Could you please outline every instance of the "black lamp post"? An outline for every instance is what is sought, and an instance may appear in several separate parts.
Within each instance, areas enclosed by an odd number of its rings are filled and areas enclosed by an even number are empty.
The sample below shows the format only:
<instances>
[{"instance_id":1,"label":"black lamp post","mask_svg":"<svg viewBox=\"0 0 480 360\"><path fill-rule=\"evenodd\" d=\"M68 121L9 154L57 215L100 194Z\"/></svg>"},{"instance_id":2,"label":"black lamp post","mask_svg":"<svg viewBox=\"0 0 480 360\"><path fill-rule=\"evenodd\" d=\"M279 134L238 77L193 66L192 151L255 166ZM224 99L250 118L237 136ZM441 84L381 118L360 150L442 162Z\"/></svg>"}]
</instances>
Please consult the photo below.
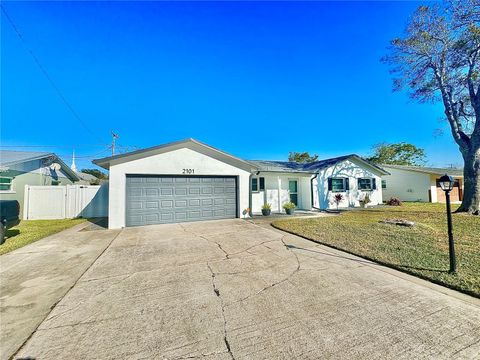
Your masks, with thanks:
<instances>
[{"instance_id":1,"label":"black lamp post","mask_svg":"<svg viewBox=\"0 0 480 360\"><path fill-rule=\"evenodd\" d=\"M452 227L452 221L450 199L450 192L454 186L454 180L452 176L446 174L439 179L439 183L441 188L445 193L446 199L447 219L448 227L449 247L450 267L449 273L456 273L456 264L454 244L453 234Z\"/></svg>"}]
</instances>

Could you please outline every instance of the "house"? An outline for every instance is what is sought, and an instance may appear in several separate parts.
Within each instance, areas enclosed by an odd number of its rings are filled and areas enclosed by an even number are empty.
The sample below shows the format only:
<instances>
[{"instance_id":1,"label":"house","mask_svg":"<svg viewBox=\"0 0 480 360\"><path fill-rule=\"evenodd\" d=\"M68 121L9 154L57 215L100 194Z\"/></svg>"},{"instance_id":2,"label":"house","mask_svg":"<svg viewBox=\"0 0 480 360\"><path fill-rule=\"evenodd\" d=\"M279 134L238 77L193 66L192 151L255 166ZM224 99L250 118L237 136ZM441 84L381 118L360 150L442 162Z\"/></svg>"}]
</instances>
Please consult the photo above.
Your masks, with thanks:
<instances>
[{"instance_id":1,"label":"house","mask_svg":"<svg viewBox=\"0 0 480 360\"><path fill-rule=\"evenodd\" d=\"M72 162L70 166L70 167L80 180L79 180L78 184L95 185L100 185L106 181L102 179L100 179L93 175L79 171L78 170L76 166L75 157L75 153L73 152L72 158Z\"/></svg>"},{"instance_id":2,"label":"house","mask_svg":"<svg viewBox=\"0 0 480 360\"><path fill-rule=\"evenodd\" d=\"M381 165L385 169L391 174L384 177L382 185L383 191L383 198L385 202L392 197L398 197L401 201L438 202L445 202L445 194L439 185L438 179L446 173L454 177L455 183L453 190L450 193L451 201L456 202L460 202L463 198L463 169L447 168L441 168L414 166L393 165Z\"/></svg>"},{"instance_id":3,"label":"house","mask_svg":"<svg viewBox=\"0 0 480 360\"><path fill-rule=\"evenodd\" d=\"M71 184L80 180L76 174L54 153L46 152L10 151L4 150L0 150L0 200L15 200L19 201L21 210L19 214L23 214L24 191L25 185L64 185Z\"/></svg>"},{"instance_id":4,"label":"house","mask_svg":"<svg viewBox=\"0 0 480 360\"><path fill-rule=\"evenodd\" d=\"M273 211L281 212L283 203L290 201L296 203L298 208L309 210L317 208L326 209L335 205L331 202L334 194L341 193L346 198L339 206L358 206L358 201L368 194L372 200L372 204L380 204L382 196L380 184L381 178L387 172L355 155L351 155L307 164L269 161L247 161L236 157L193 139L180 141L105 158L94 160L94 164L109 170L109 228L120 228L128 226L240 217L250 209L255 214L261 212L261 206L266 202L271 203Z\"/></svg>"}]
</instances>

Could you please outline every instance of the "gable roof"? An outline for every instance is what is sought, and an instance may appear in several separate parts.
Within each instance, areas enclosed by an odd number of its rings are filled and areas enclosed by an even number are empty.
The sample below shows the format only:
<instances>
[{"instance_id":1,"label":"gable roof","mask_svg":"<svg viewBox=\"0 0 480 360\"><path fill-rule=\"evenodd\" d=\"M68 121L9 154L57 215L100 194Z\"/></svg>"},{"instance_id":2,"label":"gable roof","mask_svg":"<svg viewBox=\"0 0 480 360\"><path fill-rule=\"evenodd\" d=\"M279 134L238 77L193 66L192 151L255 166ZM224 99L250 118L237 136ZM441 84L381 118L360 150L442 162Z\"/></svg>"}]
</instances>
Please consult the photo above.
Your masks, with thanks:
<instances>
[{"instance_id":1,"label":"gable roof","mask_svg":"<svg viewBox=\"0 0 480 360\"><path fill-rule=\"evenodd\" d=\"M387 171L368 161L355 154L350 154L348 155L326 159L308 163L302 163L278 161L250 160L252 161L249 161L258 167L259 171L268 172L276 172L299 173L308 173L313 174L323 169L327 168L345 160L350 159L356 160L372 168L383 175L389 174Z\"/></svg>"},{"instance_id":2,"label":"gable roof","mask_svg":"<svg viewBox=\"0 0 480 360\"><path fill-rule=\"evenodd\" d=\"M183 148L188 148L198 152L229 164L236 167L244 169L248 171L255 170L256 166L246 161L213 147L192 138L188 138L183 140L173 142L148 148L126 153L99 159L93 160L93 163L108 170L110 166L143 158Z\"/></svg>"},{"instance_id":3,"label":"gable roof","mask_svg":"<svg viewBox=\"0 0 480 360\"><path fill-rule=\"evenodd\" d=\"M55 153L49 152L38 152L22 151L4 150L0 150L0 167L8 169L8 167L13 165L30 161L38 160L46 158L52 158L61 165L62 170L74 181L79 181L80 179L71 168L60 159Z\"/></svg>"},{"instance_id":4,"label":"gable roof","mask_svg":"<svg viewBox=\"0 0 480 360\"><path fill-rule=\"evenodd\" d=\"M426 167L419 166L397 165L388 165L386 164L381 167L411 171L432 174L437 175L441 175L448 174L454 176L463 176L463 169L455 168L448 168Z\"/></svg>"},{"instance_id":5,"label":"gable roof","mask_svg":"<svg viewBox=\"0 0 480 360\"><path fill-rule=\"evenodd\" d=\"M9 150L0 150L0 165L5 166L16 164L39 159L45 158L51 156L55 156L55 153L43 152L17 151Z\"/></svg>"}]
</instances>

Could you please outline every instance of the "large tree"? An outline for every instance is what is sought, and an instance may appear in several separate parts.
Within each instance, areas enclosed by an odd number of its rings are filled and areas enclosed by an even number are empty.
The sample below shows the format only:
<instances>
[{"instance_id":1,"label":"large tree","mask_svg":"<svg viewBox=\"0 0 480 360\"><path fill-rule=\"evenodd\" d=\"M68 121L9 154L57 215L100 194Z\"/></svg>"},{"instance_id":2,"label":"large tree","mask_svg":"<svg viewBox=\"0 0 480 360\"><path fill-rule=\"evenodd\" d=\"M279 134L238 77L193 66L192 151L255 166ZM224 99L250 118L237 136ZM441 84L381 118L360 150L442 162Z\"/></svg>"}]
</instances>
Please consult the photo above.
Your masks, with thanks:
<instances>
[{"instance_id":1,"label":"large tree","mask_svg":"<svg viewBox=\"0 0 480 360\"><path fill-rule=\"evenodd\" d=\"M373 154L366 159L376 164L405 165L421 165L425 164L425 149L419 148L412 144L401 142L403 143L396 143L392 144L384 143L378 144L373 147Z\"/></svg>"},{"instance_id":2,"label":"large tree","mask_svg":"<svg viewBox=\"0 0 480 360\"><path fill-rule=\"evenodd\" d=\"M392 41L389 53L383 60L391 66L391 71L394 75L394 90L408 89L412 98L420 102L432 102L439 101L443 102L445 117L454 140L458 146L464 160L464 199L458 211L462 211L479 214L480 208L480 60L480 0L463 0L418 7L407 25L404 35Z\"/></svg>"},{"instance_id":3,"label":"large tree","mask_svg":"<svg viewBox=\"0 0 480 360\"><path fill-rule=\"evenodd\" d=\"M289 154L288 161L292 162L303 163L308 163L316 161L318 159L318 155L316 154L315 153L312 157L308 152L290 152Z\"/></svg>"}]
</instances>

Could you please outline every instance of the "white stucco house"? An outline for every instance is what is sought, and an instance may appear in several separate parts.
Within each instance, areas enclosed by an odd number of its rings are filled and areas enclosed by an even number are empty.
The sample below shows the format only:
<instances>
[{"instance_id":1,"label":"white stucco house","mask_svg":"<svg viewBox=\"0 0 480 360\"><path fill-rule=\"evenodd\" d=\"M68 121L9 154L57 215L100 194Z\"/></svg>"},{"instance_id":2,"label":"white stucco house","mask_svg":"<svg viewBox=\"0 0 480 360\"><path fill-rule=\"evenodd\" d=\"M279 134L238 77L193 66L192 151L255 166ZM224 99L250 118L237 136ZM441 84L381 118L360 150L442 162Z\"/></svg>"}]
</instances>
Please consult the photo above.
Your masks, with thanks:
<instances>
[{"instance_id":1,"label":"white stucco house","mask_svg":"<svg viewBox=\"0 0 480 360\"><path fill-rule=\"evenodd\" d=\"M455 183L450 195L453 202L460 202L463 198L463 169L426 167L418 166L392 165L382 165L382 167L389 172L389 175L384 176L382 180L383 196L383 200L386 201L392 197L397 197L403 201L407 201L430 202L434 203L439 202L445 202L445 193L440 187L438 179L444 174L448 174L454 177Z\"/></svg>"},{"instance_id":2,"label":"white stucco house","mask_svg":"<svg viewBox=\"0 0 480 360\"><path fill-rule=\"evenodd\" d=\"M381 177L388 174L385 170L370 163L356 155L350 155L304 164L275 161L244 160L193 139L179 141L92 161L97 165L109 170L109 228L117 228L153 224L242 217L248 208L254 214L259 214L264 203L270 203L273 212L283 212L282 205L291 200L300 209L310 210L336 207L332 201L335 194L340 193L345 197L339 207L350 207L359 206L359 202L367 193L370 197L372 206L382 202Z\"/></svg>"}]
</instances>

